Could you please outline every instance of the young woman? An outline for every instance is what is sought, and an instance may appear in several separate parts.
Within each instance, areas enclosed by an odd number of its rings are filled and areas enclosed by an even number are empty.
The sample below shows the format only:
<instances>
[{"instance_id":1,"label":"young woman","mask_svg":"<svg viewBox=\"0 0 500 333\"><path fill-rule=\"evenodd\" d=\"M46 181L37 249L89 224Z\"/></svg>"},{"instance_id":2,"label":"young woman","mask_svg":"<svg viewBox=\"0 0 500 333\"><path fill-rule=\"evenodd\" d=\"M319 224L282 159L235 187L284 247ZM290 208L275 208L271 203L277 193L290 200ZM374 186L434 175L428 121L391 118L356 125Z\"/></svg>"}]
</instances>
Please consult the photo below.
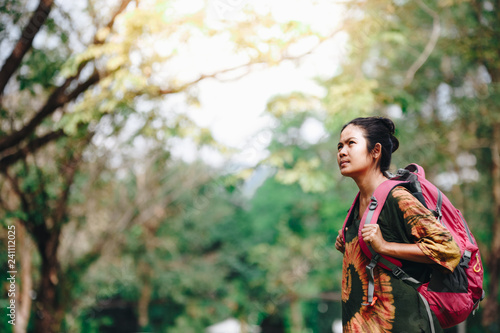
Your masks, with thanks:
<instances>
[{"instance_id":1,"label":"young woman","mask_svg":"<svg viewBox=\"0 0 500 333\"><path fill-rule=\"evenodd\" d=\"M368 282L366 266L371 262L361 249L358 240L358 231L360 220L376 188L387 179L386 172L390 168L391 154L399 147L399 141L394 137L395 125L390 119L378 117L357 118L345 125L341 132L337 157L341 174L354 180L359 189L360 194L353 210L353 218L350 224L345 227L345 240L340 229L335 246L343 255L342 306L343 332L398 332L431 332L429 318L424 304L415 288L393 276L391 272L382 268L377 265L374 270L375 292L376 300L372 305L365 305ZM428 281L432 264L445 272L452 272L460 261L461 252L451 235L413 195L403 187L396 187L389 194L376 224L365 225L362 230L363 239L378 253L399 259L403 265L402 269L412 277L421 282ZM440 324L432 313L435 332L441 331Z\"/></svg>"}]
</instances>

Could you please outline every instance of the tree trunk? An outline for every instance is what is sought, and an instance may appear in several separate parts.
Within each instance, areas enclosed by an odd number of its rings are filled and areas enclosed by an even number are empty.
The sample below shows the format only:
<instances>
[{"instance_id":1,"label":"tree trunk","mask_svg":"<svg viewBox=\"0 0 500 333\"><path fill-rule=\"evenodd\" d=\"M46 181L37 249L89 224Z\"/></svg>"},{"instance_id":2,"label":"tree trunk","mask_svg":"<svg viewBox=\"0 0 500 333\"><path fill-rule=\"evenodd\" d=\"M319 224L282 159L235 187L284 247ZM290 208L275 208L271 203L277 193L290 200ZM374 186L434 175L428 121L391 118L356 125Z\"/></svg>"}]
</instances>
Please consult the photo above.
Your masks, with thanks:
<instances>
[{"instance_id":1,"label":"tree trunk","mask_svg":"<svg viewBox=\"0 0 500 333\"><path fill-rule=\"evenodd\" d=\"M247 321L241 318L240 320L239 318L240 328L240 333L250 333L248 331L249 326L247 322L245 322Z\"/></svg>"},{"instance_id":2,"label":"tree trunk","mask_svg":"<svg viewBox=\"0 0 500 333\"><path fill-rule=\"evenodd\" d=\"M294 333L301 333L303 330L303 315L300 302L297 297L293 297L290 303L291 319L292 328L291 332Z\"/></svg>"},{"instance_id":3,"label":"tree trunk","mask_svg":"<svg viewBox=\"0 0 500 333\"><path fill-rule=\"evenodd\" d=\"M61 306L57 291L60 277L60 270L57 255L57 251L59 244L59 239L60 231L55 230L43 233L46 238L38 238L39 250L42 258L41 277L41 281L37 298L36 306L35 329L35 333L59 333L61 324L64 314L64 310Z\"/></svg>"},{"instance_id":4,"label":"tree trunk","mask_svg":"<svg viewBox=\"0 0 500 333\"><path fill-rule=\"evenodd\" d=\"M492 166L491 170L493 186L493 215L495 219L493 222L492 231L493 236L487 261L487 265L489 272L489 285L486 293L487 297L482 307L483 311L482 323L485 328L495 324L498 320L499 306L498 300L499 284L500 250L500 163L500 124L495 124L493 131L493 136L491 144Z\"/></svg>"},{"instance_id":5,"label":"tree trunk","mask_svg":"<svg viewBox=\"0 0 500 333\"><path fill-rule=\"evenodd\" d=\"M31 293L33 286L32 275L31 270L33 245L28 235L26 237L26 231L22 223L17 223L16 226L18 247L19 251L20 263L19 267L21 280L17 303L19 306L18 308L16 324L13 331L15 333L26 333L30 315L32 301L31 297Z\"/></svg>"},{"instance_id":6,"label":"tree trunk","mask_svg":"<svg viewBox=\"0 0 500 333\"><path fill-rule=\"evenodd\" d=\"M138 303L138 320L140 328L144 329L148 328L149 324L149 304L151 299L152 289L151 284L149 279L143 280L143 285Z\"/></svg>"}]
</instances>

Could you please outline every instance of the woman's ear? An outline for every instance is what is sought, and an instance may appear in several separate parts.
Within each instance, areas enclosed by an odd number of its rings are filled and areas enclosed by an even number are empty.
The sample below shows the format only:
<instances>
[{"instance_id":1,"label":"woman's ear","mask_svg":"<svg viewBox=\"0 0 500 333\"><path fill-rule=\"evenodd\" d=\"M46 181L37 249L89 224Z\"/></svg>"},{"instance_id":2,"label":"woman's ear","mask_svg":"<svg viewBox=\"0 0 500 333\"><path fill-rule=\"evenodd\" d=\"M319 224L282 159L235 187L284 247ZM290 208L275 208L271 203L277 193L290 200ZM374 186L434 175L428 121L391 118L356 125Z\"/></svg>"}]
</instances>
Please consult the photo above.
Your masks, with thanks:
<instances>
[{"instance_id":1,"label":"woman's ear","mask_svg":"<svg viewBox=\"0 0 500 333\"><path fill-rule=\"evenodd\" d=\"M374 158L374 159L378 159L381 155L381 153L382 147L380 143L376 143L376 144L372 150L372 152L371 153Z\"/></svg>"}]
</instances>

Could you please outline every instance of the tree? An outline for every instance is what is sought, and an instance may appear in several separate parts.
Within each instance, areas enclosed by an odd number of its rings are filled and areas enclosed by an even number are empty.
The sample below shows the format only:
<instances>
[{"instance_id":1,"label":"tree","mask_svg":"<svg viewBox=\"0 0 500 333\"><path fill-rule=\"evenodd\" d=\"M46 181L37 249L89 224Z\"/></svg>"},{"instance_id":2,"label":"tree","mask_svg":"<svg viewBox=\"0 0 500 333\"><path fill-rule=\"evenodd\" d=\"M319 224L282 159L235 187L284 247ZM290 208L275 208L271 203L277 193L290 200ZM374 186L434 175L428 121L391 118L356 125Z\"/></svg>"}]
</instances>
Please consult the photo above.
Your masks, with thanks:
<instances>
[{"instance_id":1,"label":"tree","mask_svg":"<svg viewBox=\"0 0 500 333\"><path fill-rule=\"evenodd\" d=\"M214 260L219 255L217 241L213 230L233 211L226 197L223 182L213 177L214 170L201 162L190 164L172 160L159 149L139 161L134 157L119 166L118 170L101 173L101 178L94 182L99 187L80 190L82 197L92 193L92 198L74 206L74 212L84 213L92 227L73 221L67 227L61 247L66 255L60 260L72 264L73 260L66 257L78 258L84 248L102 248L101 255L87 272L74 271L73 276L77 279L73 285L74 300L68 309L71 320L68 329L90 331L84 325L93 312L92 317L101 317L100 313L111 312L117 309L119 304L124 304L137 312L139 329L162 329L168 325L172 330L176 319L190 309L200 314L205 313L219 301L213 295L217 289L224 290L224 286L220 281L224 279L226 270ZM152 309L163 306L181 308L179 315L172 313L166 318L158 318ZM191 322L192 327L199 327L207 321L207 316L192 315ZM119 324L111 319L106 326L96 327L96 332L108 326L117 329ZM194 304L203 298L207 304Z\"/></svg>"},{"instance_id":2,"label":"tree","mask_svg":"<svg viewBox=\"0 0 500 333\"><path fill-rule=\"evenodd\" d=\"M296 24L281 24L280 28L284 31L282 43L277 47L274 39L260 36L256 31L260 27L267 29L275 25L271 16L255 23L252 12L245 10L243 19L215 28L207 24L203 9L177 16L174 2L123 0L109 6L106 1L88 1L77 11L47 0L41 0L33 12L27 12L25 1L6 1L1 14L3 44L10 50L0 70L0 165L5 223L21 223L35 243L41 261L35 308L35 332L58 332L76 282L70 278L69 270L78 268L80 276L99 257L102 247L99 242L83 256L63 267L60 261L61 235L69 222L77 217L72 214L71 206L78 194L74 192L76 179L85 178L83 165L92 161L90 149L106 140L132 140L136 135L159 140L193 135L202 143L210 142L210 133L194 126L186 116L173 112L165 114L165 97L182 94L186 100L196 102L194 94L189 88L206 79L232 79L242 74L254 64L275 63L283 58L288 47L312 32L306 26L299 30ZM209 73L190 72L188 79L173 71L186 46L199 36L226 38L239 52L233 67L219 68ZM134 134L130 136L130 118L141 124ZM267 51L260 51L258 47L265 44L274 45ZM12 43L17 29L21 30L21 35Z\"/></svg>"},{"instance_id":3,"label":"tree","mask_svg":"<svg viewBox=\"0 0 500 333\"><path fill-rule=\"evenodd\" d=\"M394 105L401 110L406 124L413 124L416 128L412 135L423 139L412 143L404 154L415 158L415 149L422 158L422 163L439 182L439 176L457 176L451 196L458 202L462 202L465 213L477 235L483 236L482 230L493 230L491 238L479 237L487 271L485 283L487 298L482 311L484 328L493 327L498 319L498 258L499 224L495 217L498 213L498 181L497 164L498 156L496 131L498 120L496 116L499 64L496 42L499 24L496 5L479 1L454 2L427 4L421 1L394 4L372 1L363 10L365 14L360 24L371 22L376 28L364 36L362 54L366 78L377 80L378 86L372 90L380 113ZM487 200L483 195L494 200L490 208L478 203ZM483 216L483 221L477 220L474 216Z\"/></svg>"},{"instance_id":4,"label":"tree","mask_svg":"<svg viewBox=\"0 0 500 333\"><path fill-rule=\"evenodd\" d=\"M295 95L278 98L269 110L286 120L283 110L297 111L297 104L303 109L297 112L311 112L322 121L328 134L337 135L339 126L350 118L366 115L384 115L393 117L397 124L401 145L393 160L395 166L401 167L410 162L417 162L425 167L429 177L446 191L459 208L463 210L479 242L485 266L485 286L487 298L481 307L482 327L493 331L498 322L499 281L499 258L498 187L498 93L499 62L497 43L499 28L497 3L478 1L451 1L432 3L421 1L406 1L390 2L373 0L361 2L353 1L348 3L348 14L344 28L349 37L346 47L348 56L344 60L338 75L322 82L328 94L313 105L314 96ZM291 182L300 182L298 175L312 175L324 169L324 155L311 156L305 163L292 163L289 150L273 155L268 159L293 177L284 180ZM471 320L470 326L478 324Z\"/></svg>"},{"instance_id":5,"label":"tree","mask_svg":"<svg viewBox=\"0 0 500 333\"><path fill-rule=\"evenodd\" d=\"M255 295L263 294L261 301L263 309L263 315L284 318L289 332L297 332L307 329L318 330L313 324L318 316L318 303L333 300L338 302L341 279L341 255L334 247L334 242L345 217L345 213L355 193L353 186L349 189L344 182L340 182L340 174L335 172L336 157L332 150L336 145L335 138L323 129L323 135L308 139L304 134L307 126L321 125L324 120L324 113L316 108L321 104L317 98L296 92L288 96L277 96L270 101L267 109L268 115L274 118L271 141L268 147L271 156L261 162L261 166L270 176L257 191L252 199L248 219L254 231L248 234L258 237L254 246L250 248L248 260L259 268L251 285L256 289ZM306 305L310 302L316 302L314 310L306 314ZM331 327L331 316L327 326Z\"/></svg>"}]
</instances>

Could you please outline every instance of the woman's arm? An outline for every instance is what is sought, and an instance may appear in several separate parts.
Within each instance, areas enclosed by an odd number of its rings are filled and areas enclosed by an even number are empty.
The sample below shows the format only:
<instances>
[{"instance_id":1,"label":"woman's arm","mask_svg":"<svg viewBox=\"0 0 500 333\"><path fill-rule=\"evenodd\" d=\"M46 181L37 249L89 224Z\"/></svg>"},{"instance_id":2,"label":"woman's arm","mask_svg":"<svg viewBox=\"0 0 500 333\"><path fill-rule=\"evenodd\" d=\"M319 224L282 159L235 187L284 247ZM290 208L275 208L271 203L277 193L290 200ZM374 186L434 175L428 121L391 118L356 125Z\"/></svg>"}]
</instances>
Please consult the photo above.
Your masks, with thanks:
<instances>
[{"instance_id":1,"label":"woman's arm","mask_svg":"<svg viewBox=\"0 0 500 333\"><path fill-rule=\"evenodd\" d=\"M417 244L412 244L389 242L385 241L383 237L378 224L372 224L368 225L365 225L362 230L362 235L365 242L371 246L373 250L380 254L390 256L399 259L429 264L433 264L435 262L424 254Z\"/></svg>"}]
</instances>

